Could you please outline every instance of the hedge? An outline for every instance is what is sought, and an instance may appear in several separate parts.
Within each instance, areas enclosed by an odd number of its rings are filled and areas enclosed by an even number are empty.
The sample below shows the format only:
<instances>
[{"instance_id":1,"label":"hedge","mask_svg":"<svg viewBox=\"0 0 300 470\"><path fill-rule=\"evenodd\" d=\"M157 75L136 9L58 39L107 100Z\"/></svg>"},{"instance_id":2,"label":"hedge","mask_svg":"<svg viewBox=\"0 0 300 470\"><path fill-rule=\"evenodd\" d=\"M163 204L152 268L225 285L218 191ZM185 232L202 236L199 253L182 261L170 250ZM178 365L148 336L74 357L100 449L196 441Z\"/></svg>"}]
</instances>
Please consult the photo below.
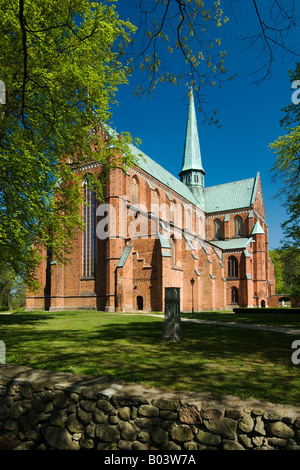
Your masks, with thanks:
<instances>
[{"instance_id":1,"label":"hedge","mask_svg":"<svg viewBox=\"0 0 300 470\"><path fill-rule=\"evenodd\" d=\"M280 313L299 314L300 312L300 308L278 307L279 308L267 307L240 307L238 308L233 308L234 313L240 313L244 314L251 313L256 313L260 314L264 313L273 314Z\"/></svg>"}]
</instances>

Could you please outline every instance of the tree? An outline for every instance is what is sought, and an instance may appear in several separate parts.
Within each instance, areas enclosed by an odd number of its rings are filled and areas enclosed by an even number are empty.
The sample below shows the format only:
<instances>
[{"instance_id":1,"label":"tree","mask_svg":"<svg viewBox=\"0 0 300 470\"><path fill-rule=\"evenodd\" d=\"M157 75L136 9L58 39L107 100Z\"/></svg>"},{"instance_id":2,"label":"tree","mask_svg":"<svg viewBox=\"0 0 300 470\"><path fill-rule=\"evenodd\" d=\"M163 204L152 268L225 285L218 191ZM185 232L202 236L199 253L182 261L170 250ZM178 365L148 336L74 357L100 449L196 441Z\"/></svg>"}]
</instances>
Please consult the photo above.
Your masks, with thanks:
<instances>
[{"instance_id":1,"label":"tree","mask_svg":"<svg viewBox=\"0 0 300 470\"><path fill-rule=\"evenodd\" d=\"M284 273L284 269L282 260L280 256L280 250L276 249L275 250L271 250L269 253L271 259L274 266L274 273L276 280L276 294L285 294L289 293L285 282Z\"/></svg>"},{"instance_id":2,"label":"tree","mask_svg":"<svg viewBox=\"0 0 300 470\"><path fill-rule=\"evenodd\" d=\"M141 24L140 35L136 42L132 40L136 29L130 22L121 20L111 1L101 3L83 0L0 0L0 60L1 80L6 84L6 105L1 105L0 122L0 234L1 268L9 276L13 273L21 275L33 285L35 269L39 259L37 247L43 246L59 261L64 262L71 247L70 241L76 230L82 227L80 208L82 200L79 169L92 160L102 164L104 180L90 180L90 185L96 185L99 198L103 195L105 176L117 165L121 166L132 162L128 145L132 138L126 132L121 139L115 133L107 133L107 126L111 118L110 107L115 101L118 88L138 66L145 74L145 86L150 93L159 82L179 83L184 79L193 84L198 96L203 87L222 83L225 78L224 60L226 53L222 48L218 32L221 26L228 21L219 0L159 0L151 1L137 0L133 3L140 13ZM294 7L289 10L278 0L272 2L274 11L277 6L277 17L273 19L273 27L267 24L255 0L248 0L255 8L265 43L271 44L270 34L277 32L274 41L275 46L279 44L285 30L289 31L294 20ZM175 56L176 72L169 67L173 63L160 56L163 44L170 58ZM228 3L233 11L234 0ZM177 58L182 66L180 73Z\"/></svg>"},{"instance_id":3,"label":"tree","mask_svg":"<svg viewBox=\"0 0 300 470\"><path fill-rule=\"evenodd\" d=\"M217 123L216 110L208 111L204 91L207 86L221 86L225 81L233 79L236 73L228 76L225 60L227 54L222 43L222 31L229 20L228 29L231 21L239 22L239 0L216 1L204 0L128 0L130 6L134 5L139 13L139 28L133 43L127 53L131 67L140 68L144 74L136 94L151 93L159 83L166 82L180 85L184 80L193 85L203 116L213 123ZM277 58L284 55L290 59L300 56L300 47L296 40L291 37L297 24L295 2L280 0L266 0L262 3L255 0L243 0L243 7L249 8L249 17L253 13L254 21L249 25L242 24L243 39L247 48L252 48L258 53L257 65L249 64L249 72L256 76L255 84L271 77L273 65ZM246 33L248 26L252 34Z\"/></svg>"},{"instance_id":4,"label":"tree","mask_svg":"<svg viewBox=\"0 0 300 470\"><path fill-rule=\"evenodd\" d=\"M271 170L273 173L273 179L281 181L282 185L277 195L283 199L283 205L286 209L289 217L282 225L285 235L284 247L289 248L299 248L300 242L300 187L299 183L300 169L300 112L299 105L292 103L284 108L285 116L280 123L286 133L274 142L270 144L270 148L274 151L276 158L273 166ZM292 83L300 79L300 63L298 63L295 72L289 72Z\"/></svg>"},{"instance_id":5,"label":"tree","mask_svg":"<svg viewBox=\"0 0 300 470\"><path fill-rule=\"evenodd\" d=\"M272 73L273 65L278 56L284 56L292 60L296 57L300 57L300 49L298 41L293 38L291 42L291 37L295 31L298 21L296 14L296 6L294 1L276 0L269 0L262 2L258 2L258 0L248 0L249 9L255 12L256 24L251 25L251 34L247 34L242 38L248 46L245 46L258 52L258 66L251 72L258 77L253 82L257 84L271 77ZM239 4L239 0L229 0L230 5L234 17L235 6Z\"/></svg>"},{"instance_id":6,"label":"tree","mask_svg":"<svg viewBox=\"0 0 300 470\"><path fill-rule=\"evenodd\" d=\"M300 272L299 253L298 255L298 259L291 259L291 253L289 249L278 249L270 251L270 256L274 265L275 276L276 280L276 294L283 294L300 295Z\"/></svg>"},{"instance_id":7,"label":"tree","mask_svg":"<svg viewBox=\"0 0 300 470\"><path fill-rule=\"evenodd\" d=\"M131 137L126 135L120 140L112 134L104 141L102 132L111 118L110 105L114 102L118 86L128 81L128 68L121 63L117 48L128 41L135 29L131 23L120 20L113 4L105 5L87 0L0 0L1 23L0 62L1 78L6 86L6 104L1 106L0 123L0 231L1 271L10 277L12 273L23 276L33 286L35 268L39 260L37 246L49 247L58 260L63 260L70 247L70 240L76 229L82 227L80 178L78 172L74 171L92 159L102 164L107 173L115 165L123 165L131 160L127 152L118 152L121 156L118 161L111 158L111 147L126 150ZM104 186L98 181L90 182L97 185L99 199ZM99 139L102 145L97 150Z\"/></svg>"},{"instance_id":8,"label":"tree","mask_svg":"<svg viewBox=\"0 0 300 470\"><path fill-rule=\"evenodd\" d=\"M14 276L9 276L5 271L2 273L0 273L0 309L8 310L12 310L14 308L21 307L25 305L25 285L22 278Z\"/></svg>"},{"instance_id":9,"label":"tree","mask_svg":"<svg viewBox=\"0 0 300 470\"><path fill-rule=\"evenodd\" d=\"M293 286L293 293L299 293L300 279L300 186L299 182L300 170L300 113L299 104L292 103L283 109L285 116L280 123L286 133L270 145L276 156L275 162L271 170L273 173L274 180L279 179L282 185L277 195L282 198L284 207L286 208L288 219L282 223L282 226L285 237L282 243L282 250L280 256L285 266L285 273L289 284ZM292 83L300 79L300 63L298 63L294 72L290 71L289 73Z\"/></svg>"}]
</instances>

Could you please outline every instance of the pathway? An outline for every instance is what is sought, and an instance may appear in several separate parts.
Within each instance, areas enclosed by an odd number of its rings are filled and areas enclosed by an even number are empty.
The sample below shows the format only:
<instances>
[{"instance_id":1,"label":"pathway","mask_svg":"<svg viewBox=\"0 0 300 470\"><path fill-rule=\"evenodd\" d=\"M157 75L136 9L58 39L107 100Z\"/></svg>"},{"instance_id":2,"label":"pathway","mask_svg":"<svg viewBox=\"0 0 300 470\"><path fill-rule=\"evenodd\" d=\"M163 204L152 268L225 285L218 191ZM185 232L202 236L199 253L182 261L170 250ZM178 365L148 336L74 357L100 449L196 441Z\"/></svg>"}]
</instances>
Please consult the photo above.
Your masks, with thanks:
<instances>
[{"instance_id":1,"label":"pathway","mask_svg":"<svg viewBox=\"0 0 300 470\"><path fill-rule=\"evenodd\" d=\"M181 321L193 322L195 323L206 324L219 325L229 327L243 328L250 329L257 329L261 330L268 331L283 333L287 334L300 335L300 329L298 329L287 327L279 327L263 325L232 322L226 322L211 320L207 320L193 319L181 317ZM130 313L121 315L145 315L157 317L164 318L164 314L155 314L147 313L143 314L139 313L135 314L136 313Z\"/></svg>"}]
</instances>

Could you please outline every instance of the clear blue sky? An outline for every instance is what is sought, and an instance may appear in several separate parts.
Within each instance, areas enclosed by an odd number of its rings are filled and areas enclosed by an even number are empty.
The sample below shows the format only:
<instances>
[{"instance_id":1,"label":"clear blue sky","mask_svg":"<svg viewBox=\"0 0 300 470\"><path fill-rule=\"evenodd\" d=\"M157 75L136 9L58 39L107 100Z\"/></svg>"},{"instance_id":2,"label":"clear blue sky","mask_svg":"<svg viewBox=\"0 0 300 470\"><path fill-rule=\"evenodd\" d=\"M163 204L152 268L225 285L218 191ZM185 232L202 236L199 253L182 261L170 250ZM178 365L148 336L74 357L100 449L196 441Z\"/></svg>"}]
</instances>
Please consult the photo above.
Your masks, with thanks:
<instances>
[{"instance_id":1,"label":"clear blue sky","mask_svg":"<svg viewBox=\"0 0 300 470\"><path fill-rule=\"evenodd\" d=\"M261 63L257 52L245 49L246 44L238 39L244 35L258 31L258 21L254 14L251 1L243 0L236 10L238 24L229 11L224 10L230 21L217 30L222 40L222 49L228 51L224 66L230 74L238 73L234 80L223 84L222 88L210 87L206 91L206 98L218 112L221 128L204 123L200 112L197 112L198 127L203 167L206 172L205 183L206 187L256 176L260 171L266 214L266 218L269 228L269 249L278 248L283 235L280 225L286 218L286 213L279 200L274 198L280 184L272 182L271 170L275 157L268 145L284 133L279 122L283 115L282 108L291 103L292 93L288 70L295 70L295 63L290 56L281 57L278 53L273 69L272 77L257 85L251 84L257 76L250 75ZM177 177L181 169L188 107L187 88L185 84L178 86L164 84L158 86L149 99L147 95L140 98L135 97L133 93L139 78L133 74L129 85L121 87L117 96L119 106L113 108L113 118L112 125L119 131L129 131L133 137L139 137L142 141L140 149ZM129 18L133 24L138 25L137 12L133 2L129 0L119 0L116 6L121 17L125 19ZM297 43L297 38L295 34L291 38L291 43ZM297 27L298 40L300 35Z\"/></svg>"}]
</instances>

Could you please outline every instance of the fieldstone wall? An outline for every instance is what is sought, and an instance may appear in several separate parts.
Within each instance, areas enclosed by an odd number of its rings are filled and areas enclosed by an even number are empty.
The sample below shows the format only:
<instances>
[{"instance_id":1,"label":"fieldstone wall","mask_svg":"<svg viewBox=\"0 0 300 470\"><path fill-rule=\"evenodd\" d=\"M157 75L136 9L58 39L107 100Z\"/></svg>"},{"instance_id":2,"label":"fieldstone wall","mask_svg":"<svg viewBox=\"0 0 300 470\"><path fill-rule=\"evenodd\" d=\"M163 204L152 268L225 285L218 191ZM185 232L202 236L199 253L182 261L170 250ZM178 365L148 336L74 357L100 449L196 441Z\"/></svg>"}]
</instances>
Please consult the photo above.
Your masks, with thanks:
<instances>
[{"instance_id":1,"label":"fieldstone wall","mask_svg":"<svg viewBox=\"0 0 300 470\"><path fill-rule=\"evenodd\" d=\"M155 450L162 451L175 450L182 451L211 450L274 450L289 449L300 450L300 408L279 405L253 400L241 400L233 396L216 397L211 394L197 393L168 393L162 390L118 381L113 381L106 377L94 377L34 370L18 366L8 365L0 365L0 436L5 436L9 439L18 439L23 443L17 448L28 449L48 449L71 450L87 449L110 450Z\"/></svg>"}]
</instances>

